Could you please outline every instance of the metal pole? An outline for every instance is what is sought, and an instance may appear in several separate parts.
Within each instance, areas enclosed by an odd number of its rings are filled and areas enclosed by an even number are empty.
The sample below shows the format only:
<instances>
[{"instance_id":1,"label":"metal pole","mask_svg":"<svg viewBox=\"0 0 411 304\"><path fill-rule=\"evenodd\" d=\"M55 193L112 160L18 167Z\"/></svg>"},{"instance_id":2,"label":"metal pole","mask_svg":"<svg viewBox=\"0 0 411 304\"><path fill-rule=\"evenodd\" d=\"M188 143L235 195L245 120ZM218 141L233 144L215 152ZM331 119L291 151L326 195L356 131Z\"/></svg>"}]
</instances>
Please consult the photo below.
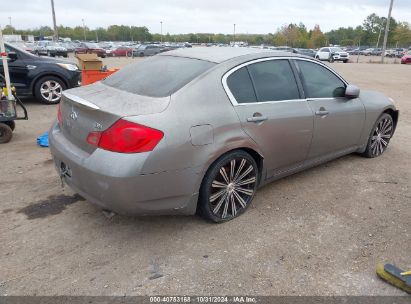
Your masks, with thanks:
<instances>
[{"instance_id":1,"label":"metal pole","mask_svg":"<svg viewBox=\"0 0 411 304\"><path fill-rule=\"evenodd\" d=\"M160 22L161 26L161 44L163 41L163 21Z\"/></svg>"},{"instance_id":2,"label":"metal pole","mask_svg":"<svg viewBox=\"0 0 411 304\"><path fill-rule=\"evenodd\" d=\"M86 40L86 31L84 19L82 19L83 26L84 40L85 42Z\"/></svg>"},{"instance_id":3,"label":"metal pole","mask_svg":"<svg viewBox=\"0 0 411 304\"><path fill-rule=\"evenodd\" d=\"M359 43L357 57L357 63L359 63L360 52L361 46L361 38L359 38Z\"/></svg>"},{"instance_id":4,"label":"metal pole","mask_svg":"<svg viewBox=\"0 0 411 304\"><path fill-rule=\"evenodd\" d=\"M381 63L384 63L386 47L388 38L389 29L390 25L391 17L393 6L394 0L390 0L390 6L387 21L385 31L383 46L381 58Z\"/></svg>"},{"instance_id":5,"label":"metal pole","mask_svg":"<svg viewBox=\"0 0 411 304\"><path fill-rule=\"evenodd\" d=\"M236 35L236 24L234 24L233 38L233 42L235 46L235 42L236 38L235 39Z\"/></svg>"},{"instance_id":6,"label":"metal pole","mask_svg":"<svg viewBox=\"0 0 411 304\"><path fill-rule=\"evenodd\" d=\"M58 31L56 21L55 11L54 4L54 0L51 0L52 16L53 20L54 32L53 40L56 41L58 40Z\"/></svg>"},{"instance_id":7,"label":"metal pole","mask_svg":"<svg viewBox=\"0 0 411 304\"><path fill-rule=\"evenodd\" d=\"M11 101L12 99L13 101L13 95L12 95L10 78L9 73L8 65L7 56L1 56L4 70L4 75L6 83L7 95L7 99ZM3 54L5 54L5 46L4 44L2 30L0 26L0 52Z\"/></svg>"},{"instance_id":8,"label":"metal pole","mask_svg":"<svg viewBox=\"0 0 411 304\"><path fill-rule=\"evenodd\" d=\"M14 33L12 26L11 17L7 17L9 18L9 24L12 36Z\"/></svg>"}]
</instances>

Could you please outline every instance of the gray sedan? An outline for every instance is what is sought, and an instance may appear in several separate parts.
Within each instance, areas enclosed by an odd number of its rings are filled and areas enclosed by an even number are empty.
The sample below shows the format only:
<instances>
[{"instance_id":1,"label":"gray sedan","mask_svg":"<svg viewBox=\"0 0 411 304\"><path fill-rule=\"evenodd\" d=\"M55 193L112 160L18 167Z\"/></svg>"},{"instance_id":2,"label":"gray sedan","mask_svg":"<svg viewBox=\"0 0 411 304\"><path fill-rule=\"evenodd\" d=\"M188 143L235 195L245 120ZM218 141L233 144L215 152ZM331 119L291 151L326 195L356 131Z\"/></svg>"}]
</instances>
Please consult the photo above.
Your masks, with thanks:
<instances>
[{"instance_id":1,"label":"gray sedan","mask_svg":"<svg viewBox=\"0 0 411 304\"><path fill-rule=\"evenodd\" d=\"M378 157L385 152L396 128L399 113L391 100L380 93L360 90L346 81L329 67L314 59L300 55L245 48L194 48L173 51L161 54L126 67L101 82L63 92L57 120L49 134L51 150L57 169L62 178L73 190L104 209L127 215L199 214L214 222L228 221L242 214L250 205L259 186L350 153L358 153L369 158Z\"/></svg>"}]
</instances>

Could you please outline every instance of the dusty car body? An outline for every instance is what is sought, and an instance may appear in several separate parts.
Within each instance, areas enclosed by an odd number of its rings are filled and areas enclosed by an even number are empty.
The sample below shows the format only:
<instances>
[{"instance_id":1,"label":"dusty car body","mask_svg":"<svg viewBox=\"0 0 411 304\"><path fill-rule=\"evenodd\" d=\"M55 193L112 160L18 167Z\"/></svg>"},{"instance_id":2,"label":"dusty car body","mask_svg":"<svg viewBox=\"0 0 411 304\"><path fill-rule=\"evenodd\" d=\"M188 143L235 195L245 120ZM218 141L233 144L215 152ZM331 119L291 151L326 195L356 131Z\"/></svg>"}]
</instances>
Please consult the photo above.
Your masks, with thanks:
<instances>
[{"instance_id":1,"label":"dusty car body","mask_svg":"<svg viewBox=\"0 0 411 304\"><path fill-rule=\"evenodd\" d=\"M60 106L58 122L54 123L49 133L51 150L58 172L69 186L92 203L121 214L134 215L191 214L198 212L212 221L219 222L230 220L245 211L250 204L258 187L275 180L350 153L358 152L372 158L383 154L394 132L398 118L398 112L391 100L380 93L368 91L361 92L328 67L315 59L299 55L246 48L194 48L178 50L160 54L123 69L105 80L92 85L65 91Z\"/></svg>"}]
</instances>

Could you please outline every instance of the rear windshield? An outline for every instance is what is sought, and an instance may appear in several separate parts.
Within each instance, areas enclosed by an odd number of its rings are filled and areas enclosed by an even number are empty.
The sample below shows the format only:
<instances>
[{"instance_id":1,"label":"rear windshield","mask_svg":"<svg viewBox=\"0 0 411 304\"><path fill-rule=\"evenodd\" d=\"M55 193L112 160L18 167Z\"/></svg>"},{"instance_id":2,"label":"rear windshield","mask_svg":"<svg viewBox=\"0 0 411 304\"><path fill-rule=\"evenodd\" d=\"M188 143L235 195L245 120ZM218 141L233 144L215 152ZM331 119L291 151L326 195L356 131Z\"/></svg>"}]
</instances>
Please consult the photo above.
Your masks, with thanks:
<instances>
[{"instance_id":1,"label":"rear windshield","mask_svg":"<svg viewBox=\"0 0 411 304\"><path fill-rule=\"evenodd\" d=\"M135 64L127 66L103 81L104 84L121 90L140 95L154 97L164 97L169 96L174 93L195 78L215 65L215 63L206 61L181 57L163 56L155 56Z\"/></svg>"}]
</instances>

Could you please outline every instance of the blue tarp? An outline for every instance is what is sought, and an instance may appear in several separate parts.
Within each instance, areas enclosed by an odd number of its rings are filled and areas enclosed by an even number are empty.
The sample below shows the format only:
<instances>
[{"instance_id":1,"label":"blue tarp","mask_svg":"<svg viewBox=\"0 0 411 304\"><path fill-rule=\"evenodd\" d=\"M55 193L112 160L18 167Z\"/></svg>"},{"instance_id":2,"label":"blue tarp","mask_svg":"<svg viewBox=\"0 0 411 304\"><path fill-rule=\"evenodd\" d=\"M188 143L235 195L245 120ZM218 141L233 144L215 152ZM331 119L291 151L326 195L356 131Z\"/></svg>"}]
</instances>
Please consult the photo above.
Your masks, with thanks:
<instances>
[{"instance_id":1,"label":"blue tarp","mask_svg":"<svg viewBox=\"0 0 411 304\"><path fill-rule=\"evenodd\" d=\"M37 140L37 144L41 147L49 147L48 134L48 132L45 132L45 133L38 137Z\"/></svg>"}]
</instances>

